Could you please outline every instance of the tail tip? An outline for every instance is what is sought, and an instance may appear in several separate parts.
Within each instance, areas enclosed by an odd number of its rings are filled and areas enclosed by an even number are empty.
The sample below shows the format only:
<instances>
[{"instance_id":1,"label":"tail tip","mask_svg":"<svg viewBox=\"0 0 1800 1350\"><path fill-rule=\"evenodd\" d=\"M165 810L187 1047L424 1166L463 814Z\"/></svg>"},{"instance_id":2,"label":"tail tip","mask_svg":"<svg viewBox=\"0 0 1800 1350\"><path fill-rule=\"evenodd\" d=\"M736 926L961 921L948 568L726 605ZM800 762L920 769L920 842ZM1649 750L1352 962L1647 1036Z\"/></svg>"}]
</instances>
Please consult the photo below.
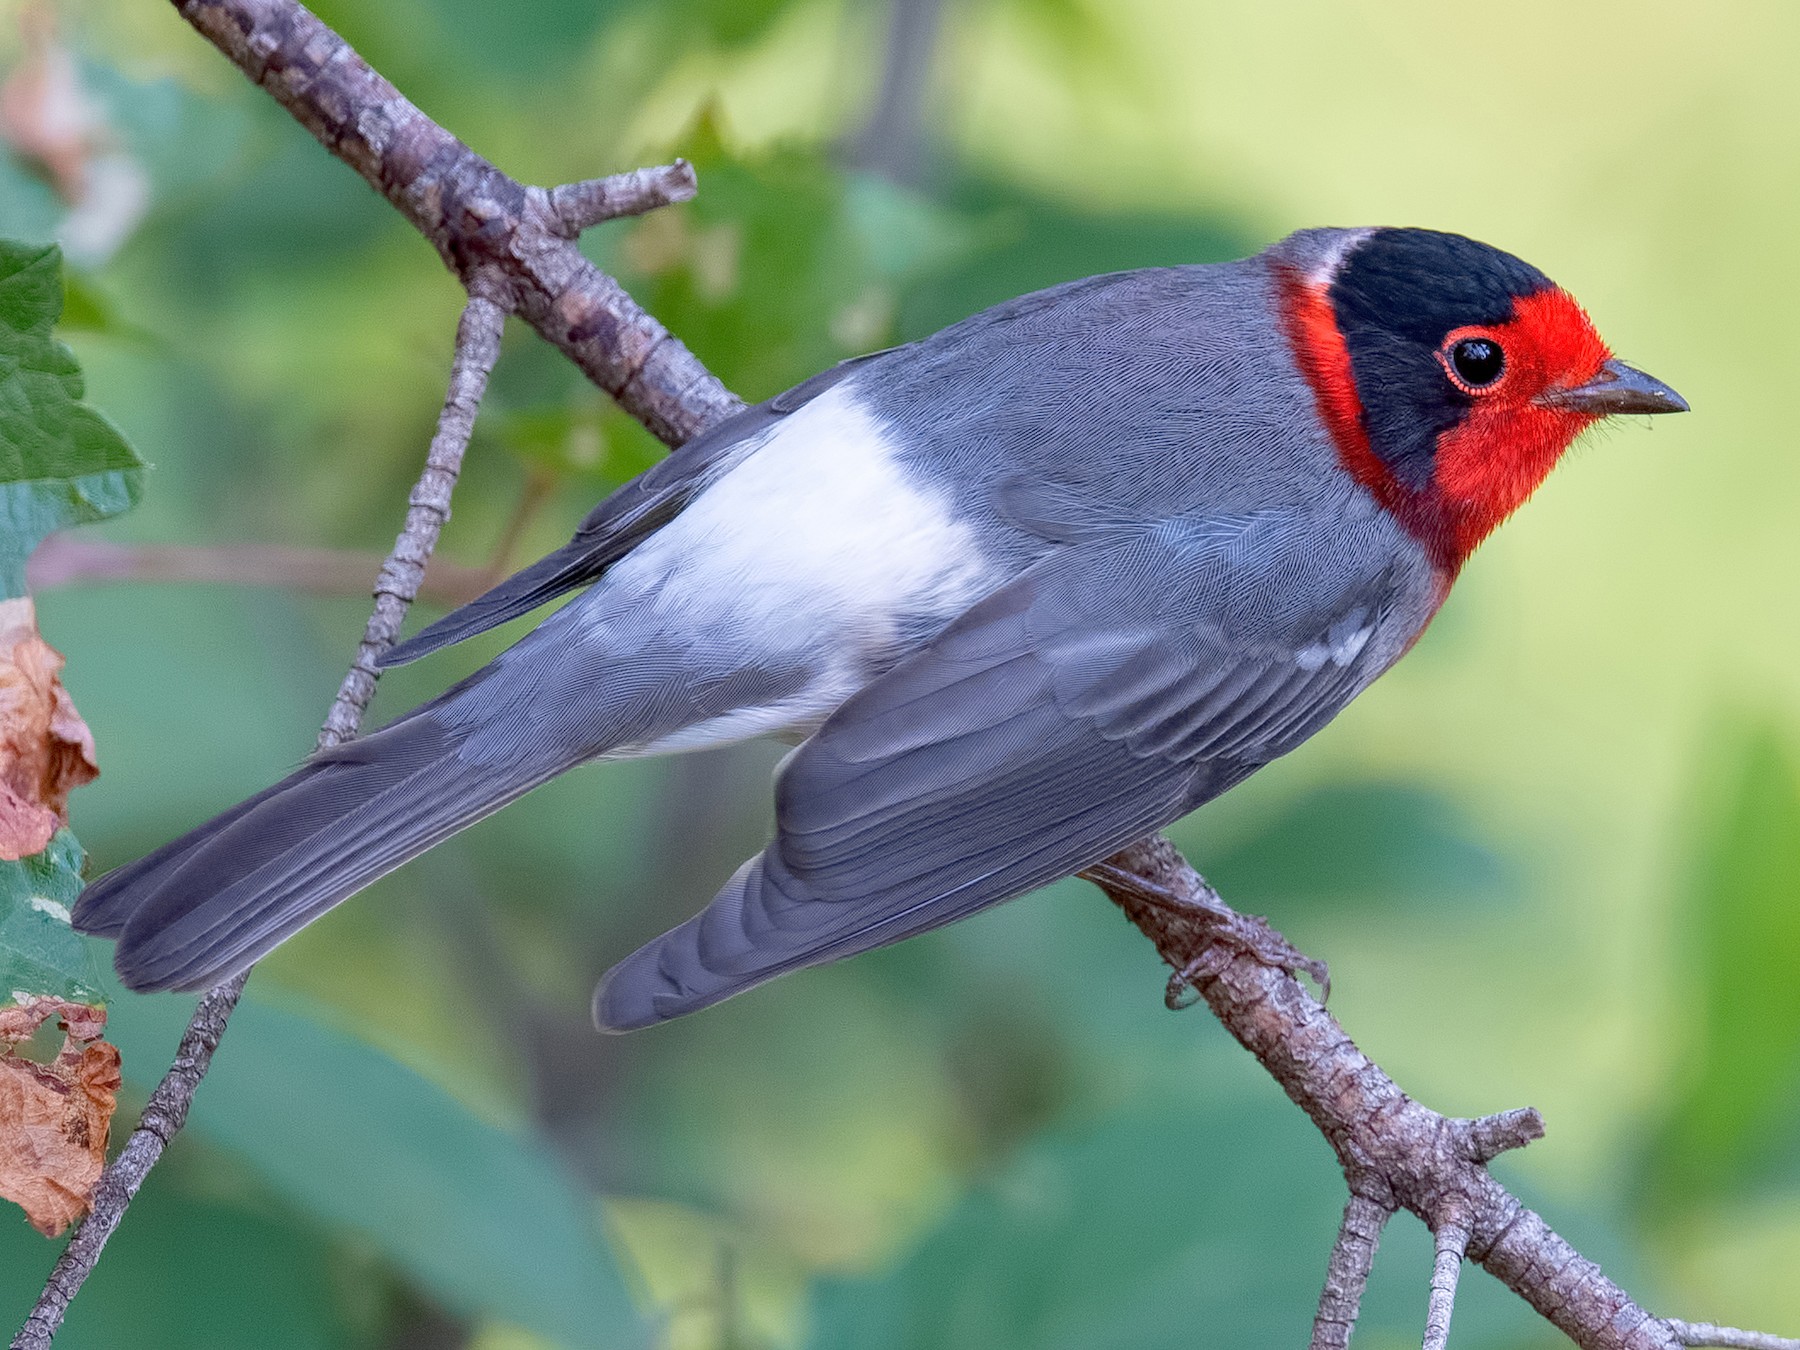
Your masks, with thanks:
<instances>
[{"instance_id":1,"label":"tail tip","mask_svg":"<svg viewBox=\"0 0 1800 1350\"><path fill-rule=\"evenodd\" d=\"M656 1012L656 990L647 987L641 971L636 969L641 951L615 965L599 982L592 997L592 1016L596 1029L603 1034L618 1035L652 1026L667 1019L669 1015Z\"/></svg>"}]
</instances>

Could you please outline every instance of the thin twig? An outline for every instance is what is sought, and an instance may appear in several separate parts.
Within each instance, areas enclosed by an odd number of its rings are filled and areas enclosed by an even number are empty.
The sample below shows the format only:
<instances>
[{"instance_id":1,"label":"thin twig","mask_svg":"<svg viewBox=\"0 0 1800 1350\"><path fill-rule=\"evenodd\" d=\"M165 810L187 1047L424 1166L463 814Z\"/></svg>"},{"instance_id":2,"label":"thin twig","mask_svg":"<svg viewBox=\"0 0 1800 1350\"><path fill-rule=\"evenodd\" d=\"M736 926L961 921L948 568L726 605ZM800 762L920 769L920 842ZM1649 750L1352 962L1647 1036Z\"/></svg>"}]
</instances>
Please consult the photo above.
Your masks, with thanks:
<instances>
[{"instance_id":1,"label":"thin twig","mask_svg":"<svg viewBox=\"0 0 1800 1350\"><path fill-rule=\"evenodd\" d=\"M1467 1225L1458 1218L1450 1218L1440 1222L1435 1233L1435 1248L1423 1345L1423 1350L1447 1350L1457 1288L1470 1234Z\"/></svg>"},{"instance_id":2,"label":"thin twig","mask_svg":"<svg viewBox=\"0 0 1800 1350\"><path fill-rule=\"evenodd\" d=\"M483 591L499 582L507 573L516 550L528 527L556 491L560 479L554 472L542 466L534 466L529 470L518 499L490 553L488 562L478 573ZM435 564L427 573L427 582L436 568Z\"/></svg>"},{"instance_id":3,"label":"thin twig","mask_svg":"<svg viewBox=\"0 0 1800 1350\"><path fill-rule=\"evenodd\" d=\"M111 583L193 583L277 588L325 596L368 596L383 560L379 554L358 551L262 545L185 545L123 542L84 537L78 532L51 534L31 556L27 570L28 587L33 593L62 588ZM490 584L491 568L460 565L439 557L429 567L417 598L446 606L460 605L478 596Z\"/></svg>"},{"instance_id":4,"label":"thin twig","mask_svg":"<svg viewBox=\"0 0 1800 1350\"><path fill-rule=\"evenodd\" d=\"M1691 1323L1670 1319L1665 1324L1676 1337L1678 1344L1687 1347L1718 1347L1724 1350L1800 1350L1800 1340L1706 1323Z\"/></svg>"},{"instance_id":5,"label":"thin twig","mask_svg":"<svg viewBox=\"0 0 1800 1350\"><path fill-rule=\"evenodd\" d=\"M395 641L449 509L449 501L489 373L497 358L505 313L487 294L472 294L459 322L447 394L421 477L412 494L405 525L377 581L376 602L359 649L316 740L320 750L354 737L375 690L375 658ZM204 994L183 1036L173 1064L151 1096L130 1138L96 1183L92 1209L58 1259L37 1302L12 1344L14 1350L48 1350L70 1303L87 1278L142 1183L185 1121L194 1095L205 1074L249 976L246 970Z\"/></svg>"},{"instance_id":6,"label":"thin twig","mask_svg":"<svg viewBox=\"0 0 1800 1350\"><path fill-rule=\"evenodd\" d=\"M498 358L506 313L491 295L492 286L478 275L458 324L452 365L445 399L421 476L411 494L404 526L374 586L375 603L356 656L330 709L320 739L320 749L354 737L374 693L380 671L375 662L395 642L424 577L427 563L450 512L450 500L490 372Z\"/></svg>"},{"instance_id":7,"label":"thin twig","mask_svg":"<svg viewBox=\"0 0 1800 1350\"><path fill-rule=\"evenodd\" d=\"M692 165L679 157L670 164L557 186L548 192L550 212L566 233L572 237L593 226L612 219L643 214L657 208L691 200L697 193L697 180Z\"/></svg>"},{"instance_id":8,"label":"thin twig","mask_svg":"<svg viewBox=\"0 0 1800 1350\"><path fill-rule=\"evenodd\" d=\"M1347 1350L1360 1312L1360 1304L1371 1273L1383 1227L1395 1210L1389 1205L1354 1191L1348 1200L1338 1235L1332 1250L1310 1341L1310 1350Z\"/></svg>"},{"instance_id":9,"label":"thin twig","mask_svg":"<svg viewBox=\"0 0 1800 1350\"><path fill-rule=\"evenodd\" d=\"M1504 1153L1521 1148L1544 1137L1545 1126L1541 1116L1534 1108L1519 1108L1472 1120L1455 1122L1460 1126L1467 1155L1471 1161L1484 1165Z\"/></svg>"}]
</instances>

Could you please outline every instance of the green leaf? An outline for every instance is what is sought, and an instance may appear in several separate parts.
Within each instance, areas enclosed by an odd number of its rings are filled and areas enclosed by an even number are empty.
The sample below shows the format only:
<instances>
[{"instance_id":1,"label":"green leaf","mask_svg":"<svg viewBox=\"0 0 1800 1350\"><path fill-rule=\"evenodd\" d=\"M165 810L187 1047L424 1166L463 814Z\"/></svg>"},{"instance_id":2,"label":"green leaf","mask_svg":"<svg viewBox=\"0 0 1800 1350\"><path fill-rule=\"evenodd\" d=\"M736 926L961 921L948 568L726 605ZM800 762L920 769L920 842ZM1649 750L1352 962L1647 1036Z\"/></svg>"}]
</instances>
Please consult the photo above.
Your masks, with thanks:
<instances>
[{"instance_id":1,"label":"green leaf","mask_svg":"<svg viewBox=\"0 0 1800 1350\"><path fill-rule=\"evenodd\" d=\"M1695 856L1678 921L1683 1021L1694 1037L1668 1113L1645 1159L1646 1198L1660 1210L1688 1209L1762 1190L1772 1181L1800 1181L1800 980L1800 907L1795 904L1795 879L1800 876L1800 775L1785 735L1766 724L1715 741L1732 747L1726 773L1713 775L1704 799L1716 803L1716 813Z\"/></svg>"},{"instance_id":2,"label":"green leaf","mask_svg":"<svg viewBox=\"0 0 1800 1350\"><path fill-rule=\"evenodd\" d=\"M51 996L84 1003L102 1002L101 985L89 944L68 927L68 912L82 888L83 851L71 831L60 829L43 852L16 862L0 862L0 1004L20 993Z\"/></svg>"},{"instance_id":3,"label":"green leaf","mask_svg":"<svg viewBox=\"0 0 1800 1350\"><path fill-rule=\"evenodd\" d=\"M344 1282L324 1235L267 1204L234 1203L174 1175L181 1167L171 1159L153 1174L90 1280L83 1286L56 1341L57 1350L237 1350L343 1350L359 1343L347 1316ZM13 1277L4 1281L9 1310L21 1318L57 1251L22 1223L0 1225L0 1268Z\"/></svg>"},{"instance_id":4,"label":"green leaf","mask_svg":"<svg viewBox=\"0 0 1800 1350\"><path fill-rule=\"evenodd\" d=\"M499 412L483 417L482 434L494 438L519 458L557 478L572 477L593 480L610 488L646 470L661 457L660 448L640 435L622 434L631 424L612 408L591 400L578 403Z\"/></svg>"},{"instance_id":5,"label":"green leaf","mask_svg":"<svg viewBox=\"0 0 1800 1350\"><path fill-rule=\"evenodd\" d=\"M1157 213L1098 209L1048 197L997 180L970 178L951 185L946 201L964 219L963 247L942 258L941 265L909 282L899 307L899 337L918 338L973 312L1017 295L1091 274L1134 268L1194 263L1242 257L1259 246L1253 229L1222 213Z\"/></svg>"},{"instance_id":6,"label":"green leaf","mask_svg":"<svg viewBox=\"0 0 1800 1350\"><path fill-rule=\"evenodd\" d=\"M975 1189L894 1269L876 1277L827 1283L816 1298L809 1350L1180 1350L1202 1344L1247 1349L1304 1345L1343 1200L1343 1182L1321 1139L1272 1084L1261 1083L1252 1099L1227 1105L1198 1097L1170 1099L1040 1139L992 1181ZM1358 1324L1358 1344L1414 1340L1431 1259L1423 1228L1404 1216L1391 1227ZM1534 1316L1495 1283L1469 1279L1457 1310L1459 1343L1469 1346L1516 1345ZM1213 1082L1208 1091L1232 1091L1232 1083Z\"/></svg>"},{"instance_id":7,"label":"green leaf","mask_svg":"<svg viewBox=\"0 0 1800 1350\"><path fill-rule=\"evenodd\" d=\"M1214 844L1205 850L1207 877L1240 909L1276 908L1290 916L1304 905L1437 906L1449 899L1492 903L1517 885L1506 864L1481 839L1474 826L1447 797L1420 786L1394 783L1340 783L1317 787L1294 798L1252 832L1223 847Z\"/></svg>"},{"instance_id":8,"label":"green leaf","mask_svg":"<svg viewBox=\"0 0 1800 1350\"><path fill-rule=\"evenodd\" d=\"M60 250L50 245L23 245L0 241L0 595L24 594L24 562L40 540L52 531L113 516L135 503L141 489L142 463L118 431L99 413L82 403L83 379L71 351L50 335L64 305Z\"/></svg>"},{"instance_id":9,"label":"green leaf","mask_svg":"<svg viewBox=\"0 0 1800 1350\"><path fill-rule=\"evenodd\" d=\"M629 1346L648 1342L600 1224L598 1205L538 1141L482 1120L436 1084L298 1004L280 1007L251 996L240 1006L195 1106L190 1127L239 1155L285 1197L327 1224L357 1232L444 1306L522 1327L568 1346ZM161 996L115 1002L111 1037L121 1045L127 1077L142 1087L168 1058L192 1004Z\"/></svg>"},{"instance_id":10,"label":"green leaf","mask_svg":"<svg viewBox=\"0 0 1800 1350\"><path fill-rule=\"evenodd\" d=\"M846 356L888 344L892 334L892 289L879 274L850 209L845 180L819 148L786 147L750 155L734 151L709 113L671 147L694 162L704 189L694 202L648 215L624 233L595 233L593 246L616 251L605 262L624 276L645 306L698 353L728 386L750 400L770 396Z\"/></svg>"}]
</instances>

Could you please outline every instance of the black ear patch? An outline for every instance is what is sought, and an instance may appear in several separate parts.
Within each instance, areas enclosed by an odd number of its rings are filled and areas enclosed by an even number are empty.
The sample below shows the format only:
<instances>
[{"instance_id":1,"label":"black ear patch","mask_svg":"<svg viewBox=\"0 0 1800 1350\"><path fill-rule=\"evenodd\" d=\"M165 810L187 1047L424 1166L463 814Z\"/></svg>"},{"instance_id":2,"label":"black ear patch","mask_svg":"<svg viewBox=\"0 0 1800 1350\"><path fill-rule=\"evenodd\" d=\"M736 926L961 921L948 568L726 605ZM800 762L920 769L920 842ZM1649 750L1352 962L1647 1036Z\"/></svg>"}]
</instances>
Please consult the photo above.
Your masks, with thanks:
<instances>
[{"instance_id":1,"label":"black ear patch","mask_svg":"<svg viewBox=\"0 0 1800 1350\"><path fill-rule=\"evenodd\" d=\"M1420 229L1381 229L1353 248L1340 266L1330 289L1335 318L1348 350L1371 447L1406 489L1420 492L1430 485L1438 436L1458 422L1473 400L1447 378L1435 354L1446 336L1457 328L1505 324L1513 317L1515 300L1552 287L1546 275L1514 256L1464 236Z\"/></svg>"}]
</instances>

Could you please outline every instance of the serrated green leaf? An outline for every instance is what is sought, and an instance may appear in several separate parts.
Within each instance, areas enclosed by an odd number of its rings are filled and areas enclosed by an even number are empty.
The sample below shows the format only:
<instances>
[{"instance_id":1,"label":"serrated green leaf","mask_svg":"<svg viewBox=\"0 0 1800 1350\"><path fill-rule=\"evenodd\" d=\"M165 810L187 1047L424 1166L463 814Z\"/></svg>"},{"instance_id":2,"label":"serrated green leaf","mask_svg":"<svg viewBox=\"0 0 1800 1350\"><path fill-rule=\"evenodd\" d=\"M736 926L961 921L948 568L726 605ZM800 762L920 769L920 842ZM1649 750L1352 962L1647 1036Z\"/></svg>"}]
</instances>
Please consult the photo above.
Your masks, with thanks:
<instances>
[{"instance_id":1,"label":"serrated green leaf","mask_svg":"<svg viewBox=\"0 0 1800 1350\"><path fill-rule=\"evenodd\" d=\"M68 926L69 910L81 890L84 853L71 831L60 829L43 852L16 862L0 862L0 1003L16 1002L20 994L51 996L88 1004L102 1001L100 980L88 944Z\"/></svg>"},{"instance_id":2,"label":"serrated green leaf","mask_svg":"<svg viewBox=\"0 0 1800 1350\"><path fill-rule=\"evenodd\" d=\"M54 245L24 245L0 240L0 595L23 595L25 560L43 537L61 528L104 519L130 507L140 495L143 464L118 430L98 412L81 402L85 385L72 352L50 335L64 306L60 251Z\"/></svg>"}]
</instances>

